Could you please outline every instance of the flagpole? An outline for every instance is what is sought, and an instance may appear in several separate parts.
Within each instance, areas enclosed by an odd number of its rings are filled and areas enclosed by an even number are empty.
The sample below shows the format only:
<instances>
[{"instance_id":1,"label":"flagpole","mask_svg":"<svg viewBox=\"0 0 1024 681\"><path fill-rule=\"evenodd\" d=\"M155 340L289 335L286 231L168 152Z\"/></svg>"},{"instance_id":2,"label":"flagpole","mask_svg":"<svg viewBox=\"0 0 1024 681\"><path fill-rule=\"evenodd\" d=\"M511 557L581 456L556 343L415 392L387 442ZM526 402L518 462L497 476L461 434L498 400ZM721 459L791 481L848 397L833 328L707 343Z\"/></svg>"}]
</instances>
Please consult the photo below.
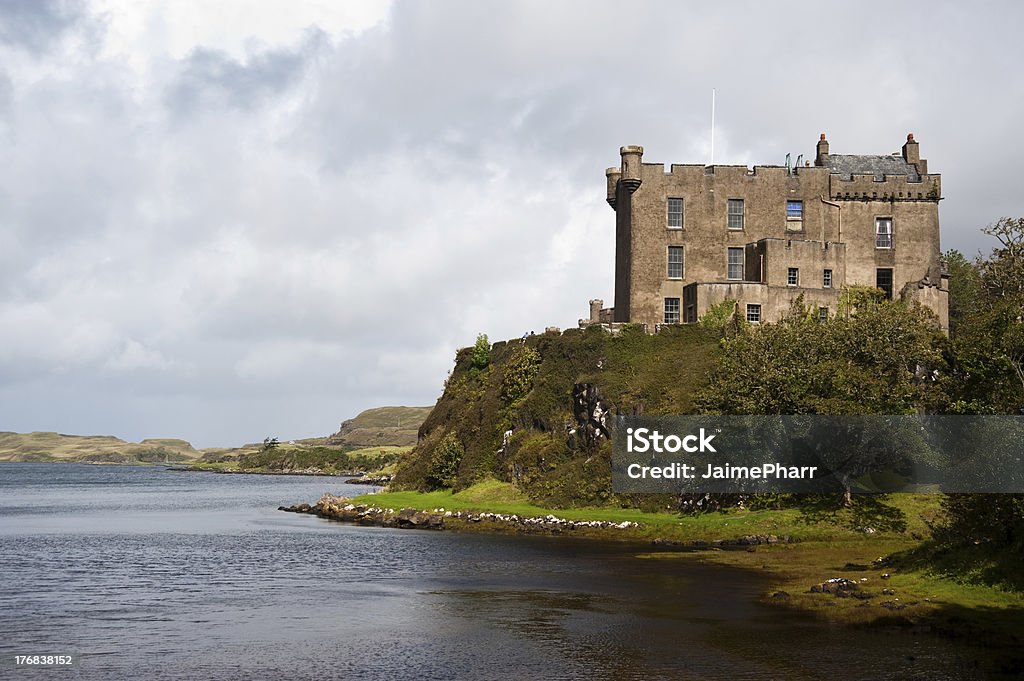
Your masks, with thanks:
<instances>
[{"instance_id":1,"label":"flagpole","mask_svg":"<svg viewBox=\"0 0 1024 681\"><path fill-rule=\"evenodd\" d=\"M716 89L712 88L711 122L711 161L710 165L714 166L714 144L715 122L715 101Z\"/></svg>"}]
</instances>

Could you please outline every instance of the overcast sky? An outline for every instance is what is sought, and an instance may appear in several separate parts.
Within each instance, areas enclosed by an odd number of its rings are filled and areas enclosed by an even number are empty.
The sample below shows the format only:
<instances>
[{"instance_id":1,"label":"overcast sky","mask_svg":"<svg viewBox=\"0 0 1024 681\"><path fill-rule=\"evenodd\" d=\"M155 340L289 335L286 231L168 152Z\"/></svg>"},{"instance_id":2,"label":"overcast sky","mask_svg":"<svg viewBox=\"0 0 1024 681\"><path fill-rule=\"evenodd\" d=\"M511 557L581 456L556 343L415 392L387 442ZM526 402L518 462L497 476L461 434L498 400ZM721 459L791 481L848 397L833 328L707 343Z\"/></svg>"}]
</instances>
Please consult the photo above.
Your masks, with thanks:
<instances>
[{"instance_id":1,"label":"overcast sky","mask_svg":"<svg viewBox=\"0 0 1024 681\"><path fill-rule=\"evenodd\" d=\"M717 87L716 161L781 165L787 152L812 158L819 132L827 132L833 153L892 153L912 130L932 171L943 174L943 248L988 249L977 230L1004 215L1022 216L1019 128L1024 118L1020 3L872 3L480 2L374 2L201 0L70 2L0 0L0 430L186 438L198 447L329 434L341 420L371 406L434 404L458 347L471 344L480 331L497 341L549 326L573 327L593 296L612 301L614 214L605 203L604 168L618 164L619 145L641 144L648 162L702 163L709 159L710 91Z\"/></svg>"}]
</instances>

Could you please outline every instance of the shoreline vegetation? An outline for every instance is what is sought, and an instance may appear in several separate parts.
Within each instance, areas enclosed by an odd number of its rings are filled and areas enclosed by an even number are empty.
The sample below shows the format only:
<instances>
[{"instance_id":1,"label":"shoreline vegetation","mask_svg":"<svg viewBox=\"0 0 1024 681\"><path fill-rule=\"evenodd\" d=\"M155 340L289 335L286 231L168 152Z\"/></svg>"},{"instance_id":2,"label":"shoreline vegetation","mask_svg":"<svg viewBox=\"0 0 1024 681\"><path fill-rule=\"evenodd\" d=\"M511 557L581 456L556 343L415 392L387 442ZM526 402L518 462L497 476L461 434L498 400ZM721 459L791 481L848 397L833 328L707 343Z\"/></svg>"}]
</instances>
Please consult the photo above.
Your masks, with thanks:
<instances>
[{"instance_id":1,"label":"shoreline vegetation","mask_svg":"<svg viewBox=\"0 0 1024 681\"><path fill-rule=\"evenodd\" d=\"M997 667L1000 672L1024 672L1024 592L976 583L937 570L921 555L928 550L931 527L941 514L939 494L895 494L884 497L856 497L852 508L812 503L790 508L729 508L715 512L689 515L607 507L551 509L535 505L510 483L487 480L459 492L386 491L349 498L326 495L318 502L278 509L350 523L386 527L480 533L545 535L620 542L635 545L638 558L646 560L695 561L756 571L767 578L760 601L830 622L854 626L892 627L968 640L998 653Z\"/></svg>"},{"instance_id":2,"label":"shoreline vegetation","mask_svg":"<svg viewBox=\"0 0 1024 681\"><path fill-rule=\"evenodd\" d=\"M412 446L383 445L357 448L351 447L331 447L320 444L297 446L293 444L266 443L257 450L234 456L191 462L187 466L176 467L177 470L210 472L232 474L300 475L312 475L344 477L352 484L385 485L390 482L399 463L412 450Z\"/></svg>"}]
</instances>

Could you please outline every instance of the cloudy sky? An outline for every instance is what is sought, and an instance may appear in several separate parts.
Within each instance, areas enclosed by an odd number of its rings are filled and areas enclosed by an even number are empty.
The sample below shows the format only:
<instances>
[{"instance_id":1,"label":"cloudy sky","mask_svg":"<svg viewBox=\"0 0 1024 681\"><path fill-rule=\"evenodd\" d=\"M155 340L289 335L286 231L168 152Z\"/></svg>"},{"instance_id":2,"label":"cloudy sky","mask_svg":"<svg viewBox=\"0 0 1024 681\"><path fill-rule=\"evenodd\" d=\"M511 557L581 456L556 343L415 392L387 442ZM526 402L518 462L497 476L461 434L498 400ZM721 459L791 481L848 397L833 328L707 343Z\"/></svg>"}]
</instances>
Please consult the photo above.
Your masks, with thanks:
<instances>
[{"instance_id":1,"label":"cloudy sky","mask_svg":"<svg viewBox=\"0 0 1024 681\"><path fill-rule=\"evenodd\" d=\"M1019 130L1024 114L1022 4L847 2L831 12L820 3L532 2L376 2L203 0L60 2L0 0L0 430L186 438L199 447L326 434L363 408L388 404L433 404L458 348L472 343L479 331L501 340L551 325L574 326L592 297L612 298L613 213L604 202L604 167L617 164L620 144L642 144L650 162L704 162L709 156L710 91L717 87L716 161L779 164L788 152L812 156L819 131L828 133L833 153L891 153L913 131L948 197L941 205L944 248L988 249L977 229L1005 215L1022 216Z\"/></svg>"}]
</instances>

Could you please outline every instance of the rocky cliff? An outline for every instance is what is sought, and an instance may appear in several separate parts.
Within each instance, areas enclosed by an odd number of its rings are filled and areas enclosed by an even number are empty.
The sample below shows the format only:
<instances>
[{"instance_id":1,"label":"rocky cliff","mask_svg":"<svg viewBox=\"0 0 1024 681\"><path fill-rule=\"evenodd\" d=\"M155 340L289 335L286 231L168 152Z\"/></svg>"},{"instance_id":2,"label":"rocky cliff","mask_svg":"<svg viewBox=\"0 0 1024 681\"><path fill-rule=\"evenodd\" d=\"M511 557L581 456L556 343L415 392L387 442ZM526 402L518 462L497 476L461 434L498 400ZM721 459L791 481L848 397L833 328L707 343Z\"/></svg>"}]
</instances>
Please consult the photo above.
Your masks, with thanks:
<instances>
[{"instance_id":1,"label":"rocky cliff","mask_svg":"<svg viewBox=\"0 0 1024 681\"><path fill-rule=\"evenodd\" d=\"M538 503L551 507L607 503L614 499L610 488L610 456L609 429L616 413L680 414L693 412L695 394L704 385L719 350L720 334L696 326L670 327L653 336L628 327L615 337L599 328L540 335L493 344L488 354L469 348L458 351L454 368L443 393L419 429L419 441L410 456L400 466L393 483L394 488L426 490L449 487L459 490L487 477L513 483Z\"/></svg>"}]
</instances>

